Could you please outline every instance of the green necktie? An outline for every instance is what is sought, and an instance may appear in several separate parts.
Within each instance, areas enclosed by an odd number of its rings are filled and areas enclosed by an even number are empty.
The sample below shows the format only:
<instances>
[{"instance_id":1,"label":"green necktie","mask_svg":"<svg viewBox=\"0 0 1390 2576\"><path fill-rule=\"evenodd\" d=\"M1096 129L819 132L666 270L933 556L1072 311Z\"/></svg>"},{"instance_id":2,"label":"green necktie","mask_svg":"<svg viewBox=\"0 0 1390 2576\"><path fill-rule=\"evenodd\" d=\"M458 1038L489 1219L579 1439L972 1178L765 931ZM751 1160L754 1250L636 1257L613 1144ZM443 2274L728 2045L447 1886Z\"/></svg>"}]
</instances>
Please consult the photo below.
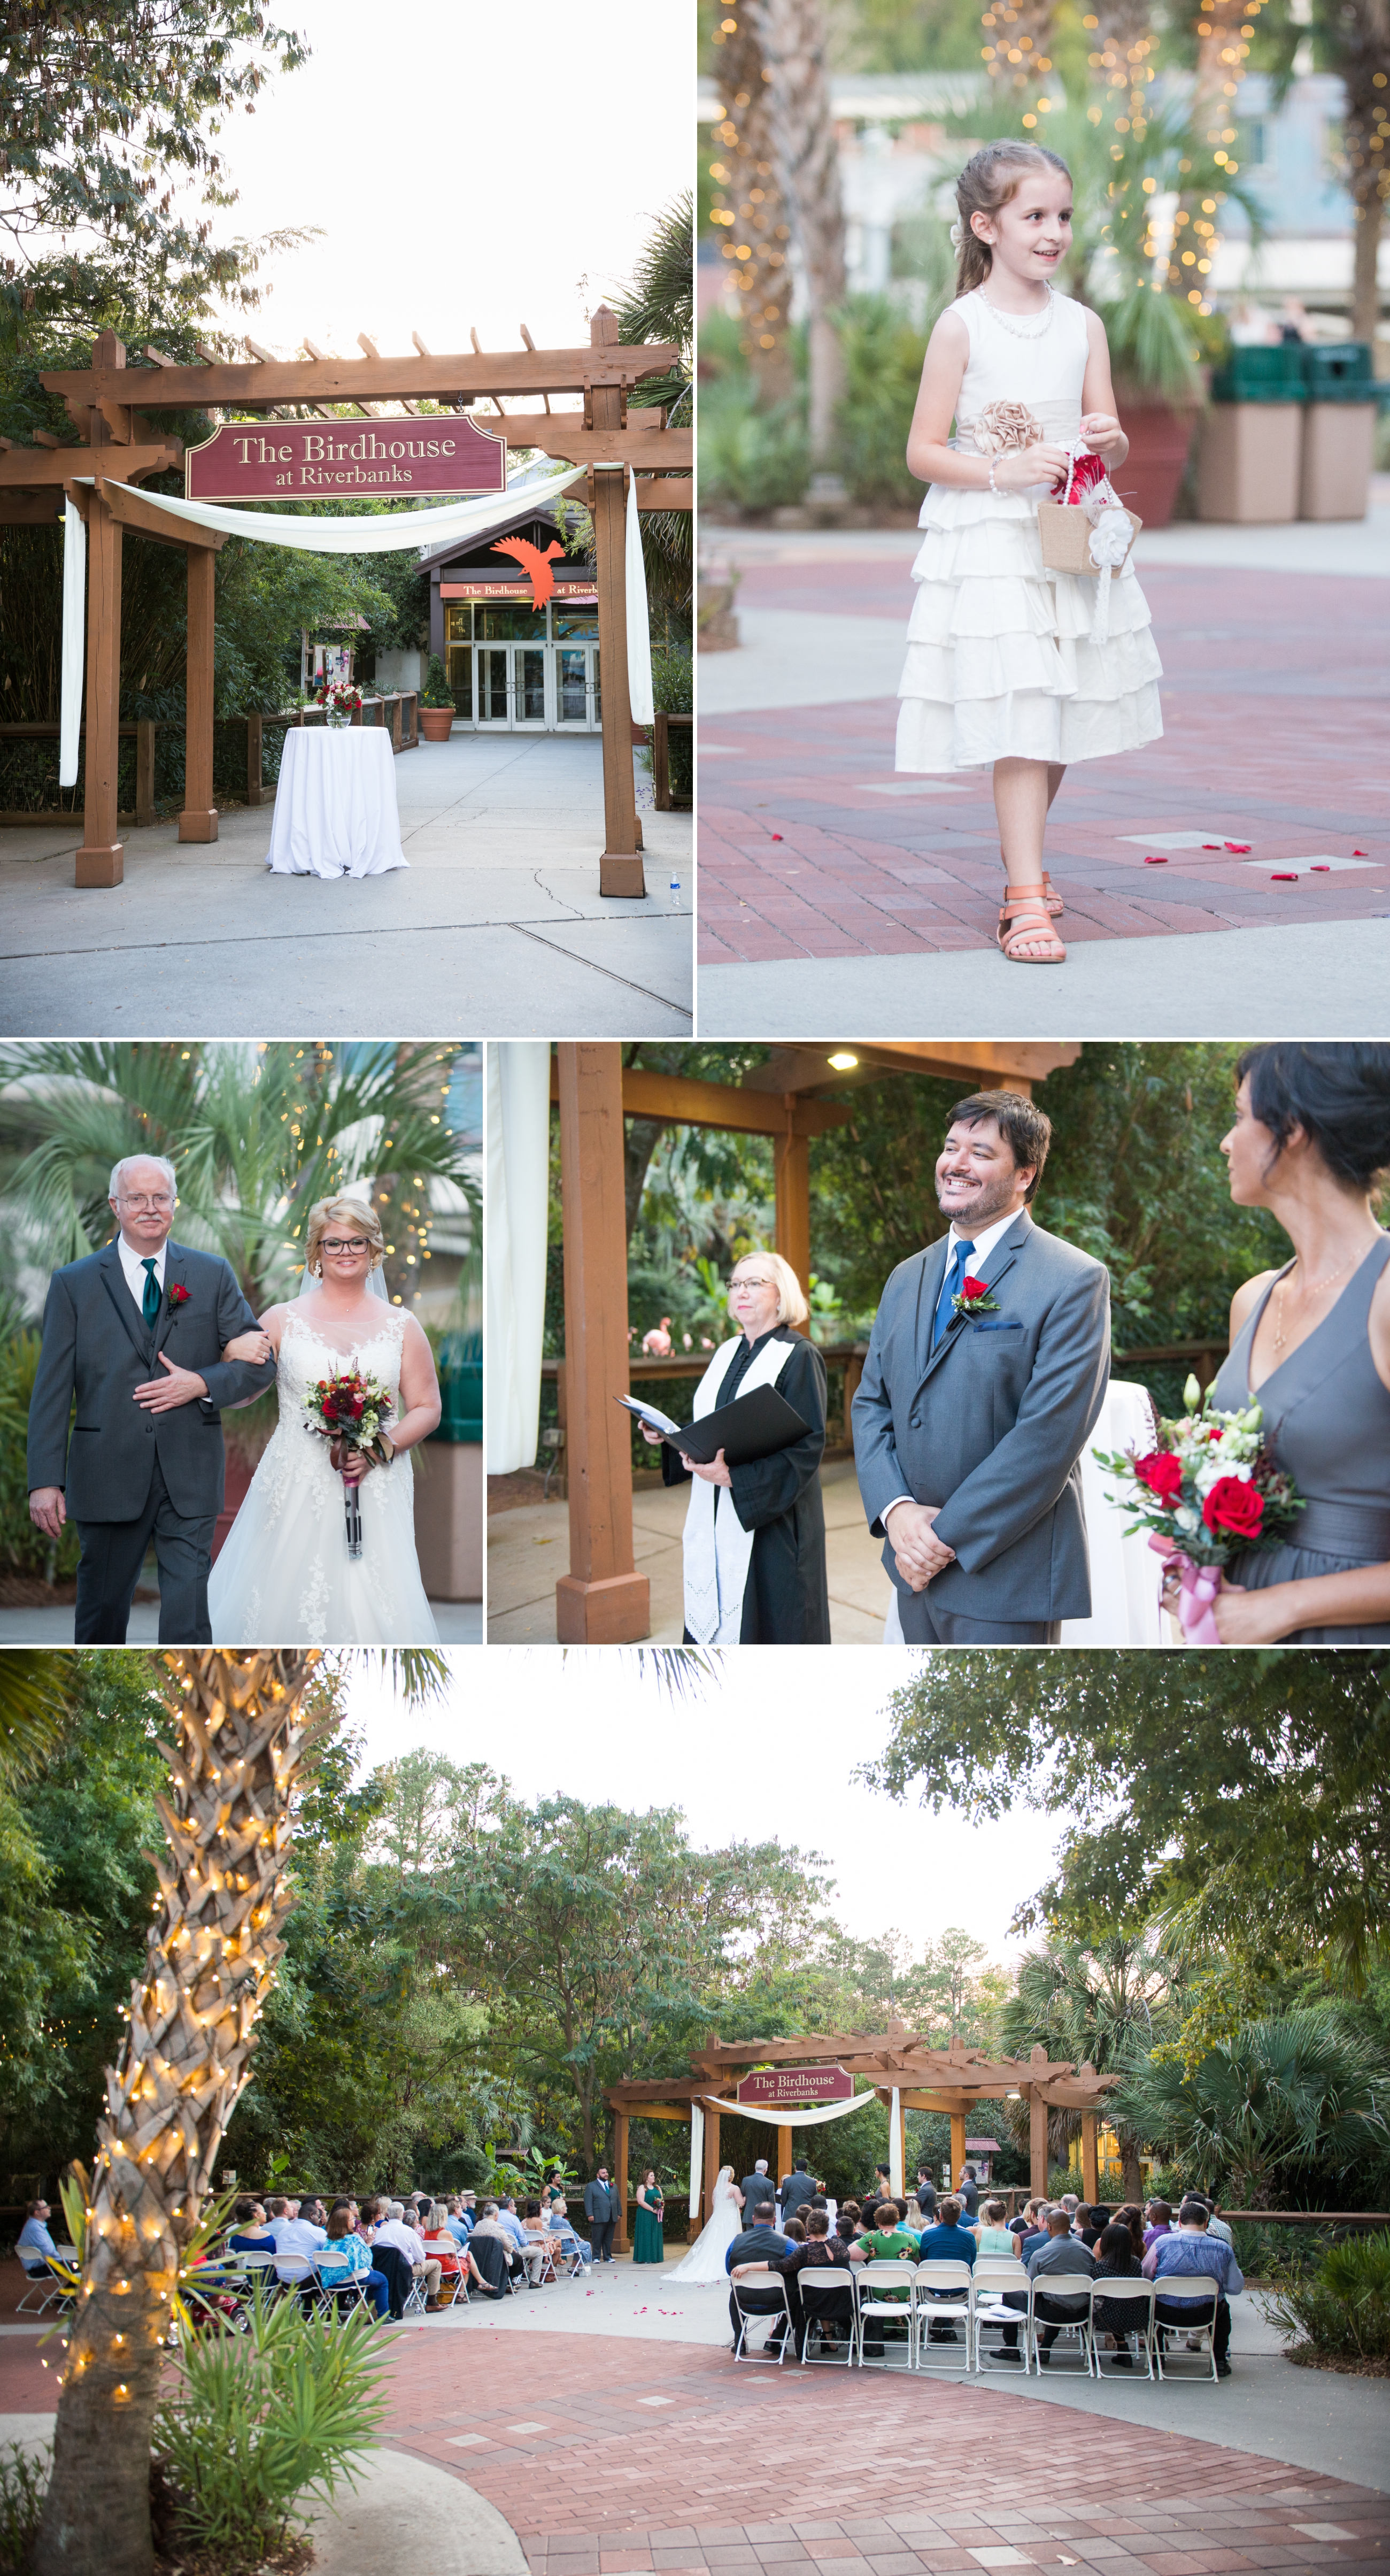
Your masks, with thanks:
<instances>
[{"instance_id":1,"label":"green necktie","mask_svg":"<svg viewBox=\"0 0 1390 2576\"><path fill-rule=\"evenodd\" d=\"M141 1261L146 1277L142 1303L142 1311L146 1325L153 1329L158 1320L161 1300L161 1291L155 1276L156 1260L152 1257Z\"/></svg>"}]
</instances>

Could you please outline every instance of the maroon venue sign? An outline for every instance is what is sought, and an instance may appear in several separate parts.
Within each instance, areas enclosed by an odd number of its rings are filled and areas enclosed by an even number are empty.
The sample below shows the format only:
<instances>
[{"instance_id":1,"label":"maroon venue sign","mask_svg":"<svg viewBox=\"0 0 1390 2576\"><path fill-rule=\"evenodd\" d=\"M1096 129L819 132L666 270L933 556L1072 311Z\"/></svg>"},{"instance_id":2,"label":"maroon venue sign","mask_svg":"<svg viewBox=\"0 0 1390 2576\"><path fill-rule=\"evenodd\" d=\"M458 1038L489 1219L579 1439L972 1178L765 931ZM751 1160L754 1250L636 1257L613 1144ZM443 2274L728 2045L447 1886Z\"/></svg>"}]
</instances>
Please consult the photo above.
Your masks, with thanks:
<instances>
[{"instance_id":1,"label":"maroon venue sign","mask_svg":"<svg viewBox=\"0 0 1390 2576\"><path fill-rule=\"evenodd\" d=\"M186 497L191 500L232 501L279 498L339 500L354 497L458 496L507 490L507 444L458 414L292 421L229 421L185 455Z\"/></svg>"},{"instance_id":2,"label":"maroon venue sign","mask_svg":"<svg viewBox=\"0 0 1390 2576\"><path fill-rule=\"evenodd\" d=\"M791 2067L752 2073L739 2080L735 2096L739 2103L768 2108L806 2107L850 2099L853 2095L853 2078L835 2064L809 2067Z\"/></svg>"}]
</instances>

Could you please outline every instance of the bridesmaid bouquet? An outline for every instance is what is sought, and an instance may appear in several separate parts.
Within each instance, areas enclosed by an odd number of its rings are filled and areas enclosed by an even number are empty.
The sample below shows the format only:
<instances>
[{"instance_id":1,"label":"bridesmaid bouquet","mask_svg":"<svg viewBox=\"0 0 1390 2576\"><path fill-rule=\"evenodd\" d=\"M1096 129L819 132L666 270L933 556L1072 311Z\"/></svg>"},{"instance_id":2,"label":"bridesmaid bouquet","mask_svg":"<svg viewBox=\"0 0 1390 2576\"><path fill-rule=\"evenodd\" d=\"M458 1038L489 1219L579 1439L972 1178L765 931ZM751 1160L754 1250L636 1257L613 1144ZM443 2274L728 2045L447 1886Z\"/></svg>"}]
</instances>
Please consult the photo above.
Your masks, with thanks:
<instances>
[{"instance_id":1,"label":"bridesmaid bouquet","mask_svg":"<svg viewBox=\"0 0 1390 2576\"><path fill-rule=\"evenodd\" d=\"M306 1427L330 1440L330 1464L341 1474L347 1449L354 1449L384 1465L389 1461L380 1443L380 1435L395 1408L393 1396L375 1377L360 1371L345 1371L320 1380L306 1390ZM360 1557L362 1553L361 1516L356 1483L345 1486L345 1516L349 1556Z\"/></svg>"},{"instance_id":2,"label":"bridesmaid bouquet","mask_svg":"<svg viewBox=\"0 0 1390 2576\"><path fill-rule=\"evenodd\" d=\"M1184 1388L1185 1415L1178 1420L1159 1419L1157 1448L1145 1455L1092 1452L1100 1466L1121 1481L1122 1491L1107 1498L1138 1514L1125 1536L1148 1529L1150 1545L1180 1577L1179 1615L1187 1643L1220 1644L1211 1608L1226 1564L1239 1553L1278 1545L1305 1502L1265 1444L1262 1408L1256 1403L1234 1413L1219 1412L1203 1398L1194 1376Z\"/></svg>"}]
</instances>

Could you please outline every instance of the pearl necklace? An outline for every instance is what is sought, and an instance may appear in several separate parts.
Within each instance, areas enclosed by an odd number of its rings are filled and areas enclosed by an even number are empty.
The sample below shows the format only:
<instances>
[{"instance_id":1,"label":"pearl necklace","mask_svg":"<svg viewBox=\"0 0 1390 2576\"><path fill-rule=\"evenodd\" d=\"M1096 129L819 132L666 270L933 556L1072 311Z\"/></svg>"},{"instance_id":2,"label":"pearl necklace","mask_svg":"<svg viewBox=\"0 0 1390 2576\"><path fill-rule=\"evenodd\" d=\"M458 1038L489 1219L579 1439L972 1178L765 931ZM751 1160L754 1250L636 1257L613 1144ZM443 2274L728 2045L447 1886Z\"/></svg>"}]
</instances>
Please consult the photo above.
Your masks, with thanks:
<instances>
[{"instance_id":1,"label":"pearl necklace","mask_svg":"<svg viewBox=\"0 0 1390 2576\"><path fill-rule=\"evenodd\" d=\"M1301 1290L1305 1299L1321 1295L1364 1257L1370 1245L1363 1245L1336 1271L1323 1280L1309 1283ZM1284 1349L1285 1339L1283 1316L1283 1293L1290 1273L1286 1273L1277 1283L1273 1297L1274 1315L1273 1347L1276 1353Z\"/></svg>"},{"instance_id":2,"label":"pearl necklace","mask_svg":"<svg viewBox=\"0 0 1390 2576\"><path fill-rule=\"evenodd\" d=\"M1040 328L1029 331L1021 328L988 299L982 286L976 290L986 310L1000 326L1013 336L1024 341L1039 341L1050 329L1054 311L1053 291L1051 280L1045 282L1048 299L1046 313Z\"/></svg>"}]
</instances>

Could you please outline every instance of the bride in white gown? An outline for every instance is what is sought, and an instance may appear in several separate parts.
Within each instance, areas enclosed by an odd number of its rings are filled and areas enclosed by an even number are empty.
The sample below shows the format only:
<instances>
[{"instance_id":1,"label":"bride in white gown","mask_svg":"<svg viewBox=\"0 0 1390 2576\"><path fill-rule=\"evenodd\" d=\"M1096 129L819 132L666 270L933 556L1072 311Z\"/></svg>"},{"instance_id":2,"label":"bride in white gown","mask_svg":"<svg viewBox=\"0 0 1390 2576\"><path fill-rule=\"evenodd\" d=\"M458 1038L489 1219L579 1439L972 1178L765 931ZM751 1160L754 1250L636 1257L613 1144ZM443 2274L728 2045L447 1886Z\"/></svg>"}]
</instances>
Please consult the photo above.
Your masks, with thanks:
<instances>
[{"instance_id":1,"label":"bride in white gown","mask_svg":"<svg viewBox=\"0 0 1390 2576\"><path fill-rule=\"evenodd\" d=\"M400 1455L437 1427L441 1406L432 1352L418 1320L388 1303L380 1274L386 1244L379 1219L366 1200L350 1195L316 1203L310 1213L303 1289L298 1299L266 1310L261 1336L241 1336L236 1356L276 1355L279 1421L211 1575L208 1600L213 1640L221 1645L374 1643L424 1645L437 1643L437 1631L420 1576L415 1544L412 1465ZM342 1472L332 1465L328 1438L309 1427L304 1398L310 1385L353 1365L388 1387L396 1404L382 1439L391 1456L386 1466L349 1449ZM344 1487L358 1484L362 1532L360 1557L348 1555Z\"/></svg>"},{"instance_id":2,"label":"bride in white gown","mask_svg":"<svg viewBox=\"0 0 1390 2576\"><path fill-rule=\"evenodd\" d=\"M711 2217L668 2279L685 2283L728 2286L724 2260L730 2246L743 2227L742 2196L733 2181L733 2166L727 2165L720 2169L713 2188Z\"/></svg>"}]
</instances>

